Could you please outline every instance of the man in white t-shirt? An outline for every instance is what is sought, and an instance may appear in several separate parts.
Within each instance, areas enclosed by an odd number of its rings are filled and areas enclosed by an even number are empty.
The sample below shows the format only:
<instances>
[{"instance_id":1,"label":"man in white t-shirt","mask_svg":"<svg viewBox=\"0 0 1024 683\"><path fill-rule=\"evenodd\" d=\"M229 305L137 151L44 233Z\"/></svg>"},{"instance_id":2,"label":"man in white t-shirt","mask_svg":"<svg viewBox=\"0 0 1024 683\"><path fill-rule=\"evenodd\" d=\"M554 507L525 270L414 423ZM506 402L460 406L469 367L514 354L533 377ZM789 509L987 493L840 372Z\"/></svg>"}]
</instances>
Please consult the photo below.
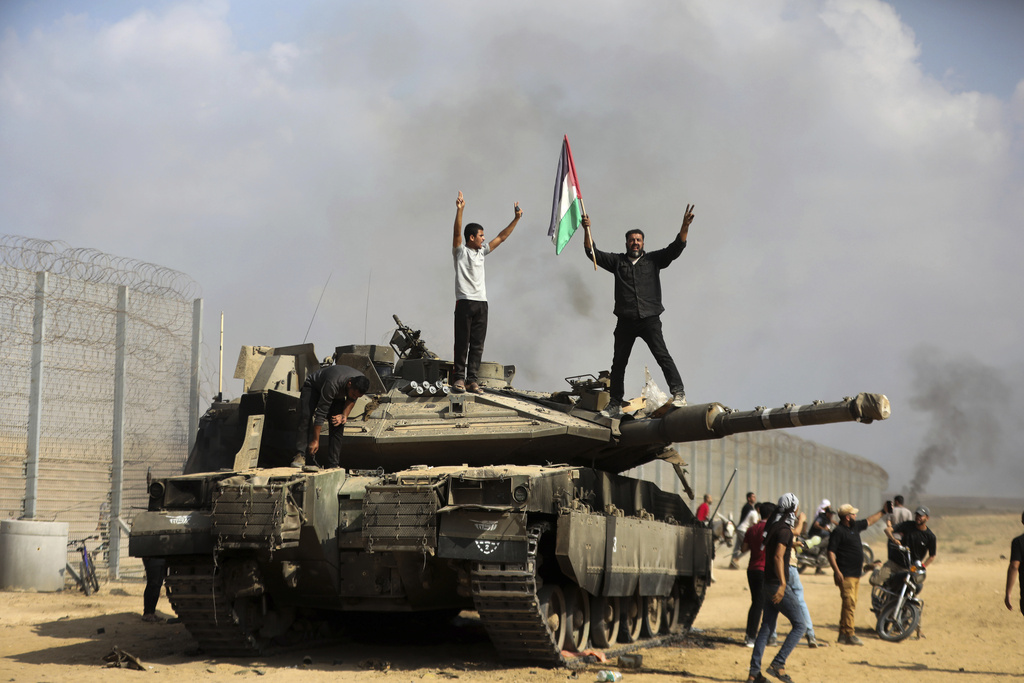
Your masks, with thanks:
<instances>
[{"instance_id":1,"label":"man in white t-shirt","mask_svg":"<svg viewBox=\"0 0 1024 683\"><path fill-rule=\"evenodd\" d=\"M480 394L484 393L478 383L478 374L483 352L487 326L488 306L485 287L484 258L509 237L523 214L516 201L514 208L514 220L488 243L484 242L484 228L476 223L470 223L462 230L462 217L465 203L460 190L456 203L457 210L454 225L453 248L456 300L454 334L454 367L452 377L452 391L456 393L470 392Z\"/></svg>"}]
</instances>

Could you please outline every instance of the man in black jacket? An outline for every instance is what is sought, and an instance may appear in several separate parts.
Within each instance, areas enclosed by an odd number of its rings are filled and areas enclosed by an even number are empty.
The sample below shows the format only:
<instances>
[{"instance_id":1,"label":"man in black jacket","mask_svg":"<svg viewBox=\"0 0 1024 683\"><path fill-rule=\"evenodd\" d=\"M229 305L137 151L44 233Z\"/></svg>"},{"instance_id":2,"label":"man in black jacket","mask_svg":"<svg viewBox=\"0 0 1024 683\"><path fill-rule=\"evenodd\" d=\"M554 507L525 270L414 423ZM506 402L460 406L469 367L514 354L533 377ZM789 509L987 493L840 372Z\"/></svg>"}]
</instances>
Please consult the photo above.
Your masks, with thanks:
<instances>
[{"instance_id":1,"label":"man in black jacket","mask_svg":"<svg viewBox=\"0 0 1024 683\"><path fill-rule=\"evenodd\" d=\"M301 468L305 465L339 468L344 427L356 401L368 391L370 386L368 378L356 369L343 365L330 365L315 370L307 376L301 389L300 398L298 430L296 437L296 454L291 466ZM319 452L321 431L325 422L330 424L328 452L324 458Z\"/></svg>"},{"instance_id":2,"label":"man in black jacket","mask_svg":"<svg viewBox=\"0 0 1024 683\"><path fill-rule=\"evenodd\" d=\"M626 253L615 254L599 250L592 243L589 217L585 215L581 222L586 229L584 245L588 259L596 259L597 265L615 275L614 311L617 321L614 336L614 349L612 362L609 412L615 416L620 412L624 391L624 374L634 342L638 336L645 341L664 374L676 405L685 405L684 384L664 341L660 316L663 311L660 272L681 254L686 245L688 229L694 217L693 207L688 204L678 236L668 247L651 253L644 252L644 233L637 228L626 232Z\"/></svg>"}]
</instances>

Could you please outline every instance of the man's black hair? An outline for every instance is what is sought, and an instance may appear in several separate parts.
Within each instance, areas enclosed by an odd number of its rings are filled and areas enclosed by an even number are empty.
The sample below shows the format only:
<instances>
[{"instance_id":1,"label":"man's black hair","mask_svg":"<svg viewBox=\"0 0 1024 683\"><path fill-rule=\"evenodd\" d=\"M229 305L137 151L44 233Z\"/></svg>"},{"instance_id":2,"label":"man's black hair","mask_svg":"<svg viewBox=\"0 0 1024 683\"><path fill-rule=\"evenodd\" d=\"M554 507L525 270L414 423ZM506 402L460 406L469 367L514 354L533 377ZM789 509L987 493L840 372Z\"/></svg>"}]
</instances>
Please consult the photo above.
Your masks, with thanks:
<instances>
[{"instance_id":1,"label":"man's black hair","mask_svg":"<svg viewBox=\"0 0 1024 683\"><path fill-rule=\"evenodd\" d=\"M625 233L625 237L628 241L630 234L639 234L643 240L645 237L643 231L639 229L630 229Z\"/></svg>"},{"instance_id":2,"label":"man's black hair","mask_svg":"<svg viewBox=\"0 0 1024 683\"><path fill-rule=\"evenodd\" d=\"M361 375L351 378L349 381L349 386L364 394L369 390L370 384L369 379L366 377Z\"/></svg>"},{"instance_id":3,"label":"man's black hair","mask_svg":"<svg viewBox=\"0 0 1024 683\"><path fill-rule=\"evenodd\" d=\"M747 491L746 497L748 498L756 494L753 493L755 492L750 491L748 493Z\"/></svg>"},{"instance_id":4,"label":"man's black hair","mask_svg":"<svg viewBox=\"0 0 1024 683\"><path fill-rule=\"evenodd\" d=\"M901 505L905 504L904 503L904 497L901 495L895 495L893 499L895 503L899 503Z\"/></svg>"},{"instance_id":5,"label":"man's black hair","mask_svg":"<svg viewBox=\"0 0 1024 683\"><path fill-rule=\"evenodd\" d=\"M775 504L767 501L765 501L758 504L759 513L762 519L766 520L770 518L773 513L775 512L776 506Z\"/></svg>"},{"instance_id":6,"label":"man's black hair","mask_svg":"<svg viewBox=\"0 0 1024 683\"><path fill-rule=\"evenodd\" d=\"M464 237L467 242L471 236L475 236L479 232L483 230L483 228L480 224L476 223L468 223L464 228Z\"/></svg>"}]
</instances>

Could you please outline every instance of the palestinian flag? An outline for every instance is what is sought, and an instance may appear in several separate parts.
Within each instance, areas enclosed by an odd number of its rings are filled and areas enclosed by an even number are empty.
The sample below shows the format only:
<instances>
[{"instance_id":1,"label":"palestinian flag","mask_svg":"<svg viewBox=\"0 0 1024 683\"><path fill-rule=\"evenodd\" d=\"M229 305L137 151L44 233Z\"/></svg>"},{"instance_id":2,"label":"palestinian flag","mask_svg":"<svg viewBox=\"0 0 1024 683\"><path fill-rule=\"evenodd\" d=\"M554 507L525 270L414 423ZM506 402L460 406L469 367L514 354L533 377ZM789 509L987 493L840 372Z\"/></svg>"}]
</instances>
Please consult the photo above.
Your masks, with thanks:
<instances>
[{"instance_id":1,"label":"palestinian flag","mask_svg":"<svg viewBox=\"0 0 1024 683\"><path fill-rule=\"evenodd\" d=\"M556 247L556 254L560 254L576 230L580 227L583 214L580 189L567 136L564 139L555 181L551 221L548 233Z\"/></svg>"}]
</instances>

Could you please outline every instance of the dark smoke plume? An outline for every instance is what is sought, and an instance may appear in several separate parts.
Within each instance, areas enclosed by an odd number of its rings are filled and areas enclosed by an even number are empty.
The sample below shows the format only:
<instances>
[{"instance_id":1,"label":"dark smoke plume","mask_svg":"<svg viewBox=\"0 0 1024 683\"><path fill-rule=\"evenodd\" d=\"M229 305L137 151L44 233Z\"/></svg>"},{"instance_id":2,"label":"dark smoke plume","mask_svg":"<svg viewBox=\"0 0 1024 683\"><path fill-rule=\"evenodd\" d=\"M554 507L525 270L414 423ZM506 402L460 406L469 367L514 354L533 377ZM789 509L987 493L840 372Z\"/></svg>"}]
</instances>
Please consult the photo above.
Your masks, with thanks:
<instances>
[{"instance_id":1,"label":"dark smoke plume","mask_svg":"<svg viewBox=\"0 0 1024 683\"><path fill-rule=\"evenodd\" d=\"M924 445L915 458L915 475L905 490L909 500L915 500L923 493L937 468L952 472L958 465L991 467L1001 459L1004 429L1000 422L1008 407L1012 391L995 370L970 357L948 358L932 346L920 346L912 352L911 366L913 375L910 405L928 415L930 422Z\"/></svg>"}]
</instances>

